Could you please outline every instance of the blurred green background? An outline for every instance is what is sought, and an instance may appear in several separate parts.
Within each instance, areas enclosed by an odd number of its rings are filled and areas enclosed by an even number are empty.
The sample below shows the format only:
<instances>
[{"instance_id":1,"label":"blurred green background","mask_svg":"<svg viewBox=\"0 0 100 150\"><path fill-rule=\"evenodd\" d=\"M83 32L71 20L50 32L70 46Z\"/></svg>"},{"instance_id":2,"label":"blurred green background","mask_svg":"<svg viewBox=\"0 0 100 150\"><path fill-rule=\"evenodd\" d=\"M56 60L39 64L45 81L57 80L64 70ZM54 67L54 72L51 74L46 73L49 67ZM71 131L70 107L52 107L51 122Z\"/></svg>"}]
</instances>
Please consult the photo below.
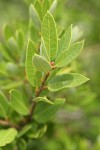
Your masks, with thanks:
<instances>
[{"instance_id":1,"label":"blurred green background","mask_svg":"<svg viewBox=\"0 0 100 150\"><path fill-rule=\"evenodd\" d=\"M58 93L54 93L57 97L59 95L66 98L66 103L64 106L64 108L57 113L53 120L48 123L48 129L46 134L41 139L37 140L32 140L29 146L30 150L34 148L36 150L100 150L100 0L58 0L58 4L54 14L55 19L57 23L58 29L58 33L63 25L64 29L73 23L73 41L81 39L85 39L85 44L84 49L80 56L72 63L68 69L74 72L78 72L83 74L90 78L90 81L86 84L79 87L67 90L63 90ZM0 41L3 41L3 27L5 23L9 24L13 30L21 28L26 32L28 27L29 15L29 4L34 2L34 0L0 0ZM51 96L53 97L53 94Z\"/></svg>"}]
</instances>

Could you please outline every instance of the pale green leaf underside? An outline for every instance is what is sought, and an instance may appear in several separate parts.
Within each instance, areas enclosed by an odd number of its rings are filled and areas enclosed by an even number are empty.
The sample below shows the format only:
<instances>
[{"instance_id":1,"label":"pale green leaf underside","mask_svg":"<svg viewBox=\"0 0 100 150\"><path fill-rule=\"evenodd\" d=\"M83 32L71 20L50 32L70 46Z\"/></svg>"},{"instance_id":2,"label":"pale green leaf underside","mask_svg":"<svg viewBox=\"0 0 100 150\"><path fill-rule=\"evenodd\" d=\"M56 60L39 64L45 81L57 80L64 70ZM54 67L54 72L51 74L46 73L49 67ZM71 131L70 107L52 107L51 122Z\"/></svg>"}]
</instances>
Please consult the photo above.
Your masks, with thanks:
<instances>
[{"instance_id":1,"label":"pale green leaf underside","mask_svg":"<svg viewBox=\"0 0 100 150\"><path fill-rule=\"evenodd\" d=\"M0 147L4 146L12 142L15 138L17 134L17 131L13 128L9 128L11 129L0 130Z\"/></svg>"},{"instance_id":2,"label":"pale green leaf underside","mask_svg":"<svg viewBox=\"0 0 100 150\"><path fill-rule=\"evenodd\" d=\"M46 50L46 49L43 38L41 36L41 44L40 51L42 56L48 61L50 61L49 55L48 54Z\"/></svg>"},{"instance_id":3,"label":"pale green leaf underside","mask_svg":"<svg viewBox=\"0 0 100 150\"><path fill-rule=\"evenodd\" d=\"M30 17L30 21L33 20L33 22L35 26L35 27L39 29L40 27L41 22L38 14L34 6L34 5L31 4L29 10Z\"/></svg>"},{"instance_id":4,"label":"pale green leaf underside","mask_svg":"<svg viewBox=\"0 0 100 150\"><path fill-rule=\"evenodd\" d=\"M49 100L45 97L38 97L33 100L34 101L38 103L39 102L44 102L49 104L53 104L53 102Z\"/></svg>"},{"instance_id":5,"label":"pale green leaf underside","mask_svg":"<svg viewBox=\"0 0 100 150\"><path fill-rule=\"evenodd\" d=\"M53 4L51 5L49 10L52 14L56 8L57 4L57 0L55 0L51 3Z\"/></svg>"},{"instance_id":6,"label":"pale green leaf underside","mask_svg":"<svg viewBox=\"0 0 100 150\"><path fill-rule=\"evenodd\" d=\"M68 50L69 47L71 42L71 36L72 28L72 24L65 32L59 41L58 46L57 58L56 59L60 56L62 56L60 55L64 52L62 51Z\"/></svg>"},{"instance_id":7,"label":"pale green leaf underside","mask_svg":"<svg viewBox=\"0 0 100 150\"><path fill-rule=\"evenodd\" d=\"M28 115L29 113L28 106L27 106L23 96L22 95L19 91L15 90L11 90L10 93L10 98L11 98L10 102L13 109L20 114L24 115Z\"/></svg>"},{"instance_id":8,"label":"pale green leaf underside","mask_svg":"<svg viewBox=\"0 0 100 150\"><path fill-rule=\"evenodd\" d=\"M51 91L57 91L64 88L70 88L78 86L84 83L89 80L89 79L84 76L80 74L74 73L68 73L70 74L59 75L53 78L48 84L48 89Z\"/></svg>"},{"instance_id":9,"label":"pale green leaf underside","mask_svg":"<svg viewBox=\"0 0 100 150\"><path fill-rule=\"evenodd\" d=\"M50 71L51 70L51 66L48 61L41 56L40 56L36 54L33 56L33 65L38 71L46 73Z\"/></svg>"},{"instance_id":10,"label":"pale green leaf underside","mask_svg":"<svg viewBox=\"0 0 100 150\"><path fill-rule=\"evenodd\" d=\"M41 31L45 46L50 59L54 59L56 55L58 47L58 43L57 32L56 25L52 15L51 16L50 12L47 12L47 13L44 18L43 20L42 27Z\"/></svg>"},{"instance_id":11,"label":"pale green leaf underside","mask_svg":"<svg viewBox=\"0 0 100 150\"><path fill-rule=\"evenodd\" d=\"M63 99L56 99L53 105L52 105L45 103L42 102L38 103L38 104L34 111L34 118L36 121L40 123L44 123L48 121L48 119L49 121L51 117L54 116L55 113L61 108L64 103L65 100Z\"/></svg>"},{"instance_id":12,"label":"pale green leaf underside","mask_svg":"<svg viewBox=\"0 0 100 150\"><path fill-rule=\"evenodd\" d=\"M35 86L35 77L36 71L34 67L33 66L32 62L32 58L37 51L37 50L33 42L30 40L28 44L26 55L26 72L29 83L33 86Z\"/></svg>"},{"instance_id":13,"label":"pale green leaf underside","mask_svg":"<svg viewBox=\"0 0 100 150\"><path fill-rule=\"evenodd\" d=\"M84 41L80 41L82 42L78 42L69 47L69 48L66 52L66 50L61 53L63 54L59 55L59 56L56 60L55 64L56 64L57 67L62 67L66 66L72 61L80 54L83 47Z\"/></svg>"}]
</instances>

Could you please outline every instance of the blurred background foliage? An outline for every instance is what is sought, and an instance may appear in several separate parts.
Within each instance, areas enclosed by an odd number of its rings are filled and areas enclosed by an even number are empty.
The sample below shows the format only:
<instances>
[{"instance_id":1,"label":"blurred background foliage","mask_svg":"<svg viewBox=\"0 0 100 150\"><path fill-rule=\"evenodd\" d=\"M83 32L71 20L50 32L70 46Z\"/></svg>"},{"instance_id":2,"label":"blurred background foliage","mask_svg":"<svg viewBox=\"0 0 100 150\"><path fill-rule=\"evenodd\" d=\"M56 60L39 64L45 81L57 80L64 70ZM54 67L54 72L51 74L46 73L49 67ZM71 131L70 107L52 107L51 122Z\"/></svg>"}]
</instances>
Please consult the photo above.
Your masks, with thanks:
<instances>
[{"instance_id":1,"label":"blurred background foliage","mask_svg":"<svg viewBox=\"0 0 100 150\"><path fill-rule=\"evenodd\" d=\"M42 138L38 140L34 140L30 141L28 148L30 149L43 150L90 150L88 149L95 150L100 150L100 1L98 0L58 0L57 8L54 13L55 19L57 23L59 36L63 31L62 27L67 28L71 24L73 24L73 41L85 38L85 44L84 49L82 53L78 59L73 62L68 68L62 71L70 72L68 71L74 72L78 72L83 74L90 78L90 80L88 83L77 88L62 90L58 93L54 93L50 96L54 98L59 96L66 98L66 103L63 109L58 112L54 118L48 124L48 129L46 134ZM9 24L11 26L13 33L17 29L21 28L24 32L26 34L28 28L29 14L29 4L34 2L34 0L0 0L0 41L3 41L3 27L5 23Z\"/></svg>"}]
</instances>

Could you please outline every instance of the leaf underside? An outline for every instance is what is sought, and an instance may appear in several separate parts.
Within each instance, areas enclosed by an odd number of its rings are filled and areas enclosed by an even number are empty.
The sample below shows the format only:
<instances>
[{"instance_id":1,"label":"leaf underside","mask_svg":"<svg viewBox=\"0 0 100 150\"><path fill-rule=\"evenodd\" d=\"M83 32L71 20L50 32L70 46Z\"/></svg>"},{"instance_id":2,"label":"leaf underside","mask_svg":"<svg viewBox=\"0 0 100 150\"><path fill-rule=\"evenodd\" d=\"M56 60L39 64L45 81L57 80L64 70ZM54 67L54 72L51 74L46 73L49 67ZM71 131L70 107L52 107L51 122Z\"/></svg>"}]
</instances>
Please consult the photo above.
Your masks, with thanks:
<instances>
[{"instance_id":1,"label":"leaf underside","mask_svg":"<svg viewBox=\"0 0 100 150\"><path fill-rule=\"evenodd\" d=\"M78 86L84 83L89 80L89 79L84 76L80 74L74 73L68 73L70 74L59 75L53 78L48 84L48 89L51 91L57 91L64 88L70 88Z\"/></svg>"},{"instance_id":2,"label":"leaf underside","mask_svg":"<svg viewBox=\"0 0 100 150\"><path fill-rule=\"evenodd\" d=\"M49 56L50 60L54 59L56 55L58 47L58 44L57 31L55 22L51 14L49 13L51 12L47 12L47 13L44 18L43 20L42 27L41 31L44 42L48 56Z\"/></svg>"}]
</instances>

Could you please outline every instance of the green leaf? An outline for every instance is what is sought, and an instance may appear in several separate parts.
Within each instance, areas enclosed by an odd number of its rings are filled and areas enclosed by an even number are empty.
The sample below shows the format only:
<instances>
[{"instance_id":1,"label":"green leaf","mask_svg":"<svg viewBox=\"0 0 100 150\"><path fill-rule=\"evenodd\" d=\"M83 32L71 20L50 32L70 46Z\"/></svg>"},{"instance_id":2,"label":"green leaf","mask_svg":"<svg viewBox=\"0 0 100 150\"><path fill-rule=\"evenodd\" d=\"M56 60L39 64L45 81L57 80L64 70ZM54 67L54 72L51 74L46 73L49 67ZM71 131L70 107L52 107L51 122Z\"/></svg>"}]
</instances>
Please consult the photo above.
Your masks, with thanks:
<instances>
[{"instance_id":1,"label":"green leaf","mask_svg":"<svg viewBox=\"0 0 100 150\"><path fill-rule=\"evenodd\" d=\"M57 4L57 0L55 0L51 3L53 4L51 5L49 10L52 14L56 8Z\"/></svg>"},{"instance_id":2,"label":"green leaf","mask_svg":"<svg viewBox=\"0 0 100 150\"><path fill-rule=\"evenodd\" d=\"M47 13L44 18L43 20L42 27L41 31L44 42L46 49L47 52L50 59L54 59L56 55L58 47L58 43L57 32L56 25L52 15L51 16L50 12L47 12Z\"/></svg>"},{"instance_id":3,"label":"green leaf","mask_svg":"<svg viewBox=\"0 0 100 150\"><path fill-rule=\"evenodd\" d=\"M18 150L23 150L21 149L26 150L27 148L27 141L26 141L23 139L19 139L17 146L18 144Z\"/></svg>"},{"instance_id":4,"label":"green leaf","mask_svg":"<svg viewBox=\"0 0 100 150\"><path fill-rule=\"evenodd\" d=\"M55 77L50 81L49 81L48 85L48 89L51 91L57 91L64 88L70 88L78 86L84 83L89 80L89 79L84 76L80 74L74 73L68 73L70 74L59 75Z\"/></svg>"},{"instance_id":5,"label":"green leaf","mask_svg":"<svg viewBox=\"0 0 100 150\"><path fill-rule=\"evenodd\" d=\"M21 52L19 49L17 44L14 38L15 37L10 37L7 42L7 47L12 57L17 60Z\"/></svg>"},{"instance_id":6,"label":"green leaf","mask_svg":"<svg viewBox=\"0 0 100 150\"><path fill-rule=\"evenodd\" d=\"M38 124L36 122L32 122L31 124L32 128L28 131L27 136L30 138L37 138L37 136L36 135L38 134L36 134L38 129Z\"/></svg>"},{"instance_id":7,"label":"green leaf","mask_svg":"<svg viewBox=\"0 0 100 150\"><path fill-rule=\"evenodd\" d=\"M50 104L53 104L53 102L49 100L45 97L38 97L32 100L36 102L37 102L37 103L42 101L43 102Z\"/></svg>"},{"instance_id":8,"label":"green leaf","mask_svg":"<svg viewBox=\"0 0 100 150\"><path fill-rule=\"evenodd\" d=\"M17 65L15 63L9 62L6 64L6 70L9 75L14 77L14 76L18 75L18 69L19 69Z\"/></svg>"},{"instance_id":9,"label":"green leaf","mask_svg":"<svg viewBox=\"0 0 100 150\"><path fill-rule=\"evenodd\" d=\"M30 23L29 28L29 36L32 41L34 41L34 43L37 43L35 44L39 43L39 37L40 39L39 32L35 27L34 25Z\"/></svg>"},{"instance_id":10,"label":"green leaf","mask_svg":"<svg viewBox=\"0 0 100 150\"><path fill-rule=\"evenodd\" d=\"M35 67L38 71L46 73L50 71L51 70L51 66L48 61L41 56L40 56L36 54L33 56L33 66L35 66Z\"/></svg>"},{"instance_id":11,"label":"green leaf","mask_svg":"<svg viewBox=\"0 0 100 150\"><path fill-rule=\"evenodd\" d=\"M9 90L13 88L19 87L24 84L23 83L22 81L17 81L7 80L8 83L4 85L2 85L1 84L0 89L5 90Z\"/></svg>"},{"instance_id":12,"label":"green leaf","mask_svg":"<svg viewBox=\"0 0 100 150\"><path fill-rule=\"evenodd\" d=\"M34 81L35 86L40 86L41 85L42 73L38 71L37 71L34 77L35 78Z\"/></svg>"},{"instance_id":13,"label":"green leaf","mask_svg":"<svg viewBox=\"0 0 100 150\"><path fill-rule=\"evenodd\" d=\"M42 73L38 71L37 71L35 75L35 79L34 84L35 82L35 87L37 87L41 86Z\"/></svg>"},{"instance_id":14,"label":"green leaf","mask_svg":"<svg viewBox=\"0 0 100 150\"><path fill-rule=\"evenodd\" d=\"M24 45L24 35L22 31L23 30L18 30L16 34L17 43L20 49L22 50L22 49Z\"/></svg>"},{"instance_id":15,"label":"green leaf","mask_svg":"<svg viewBox=\"0 0 100 150\"><path fill-rule=\"evenodd\" d=\"M12 38L12 31L10 26L6 24L4 27L4 35L6 40L8 40L11 36Z\"/></svg>"},{"instance_id":16,"label":"green leaf","mask_svg":"<svg viewBox=\"0 0 100 150\"><path fill-rule=\"evenodd\" d=\"M45 123L45 122L49 121L49 120L53 115L54 117L54 115L62 106L64 102L64 99L56 99L53 105L47 104L49 103L42 102L38 103L34 111L34 118L37 122L41 123Z\"/></svg>"},{"instance_id":17,"label":"green leaf","mask_svg":"<svg viewBox=\"0 0 100 150\"><path fill-rule=\"evenodd\" d=\"M29 124L25 126L24 126L18 134L18 136L16 137L20 138L21 137L29 131L32 127L32 126L33 125Z\"/></svg>"},{"instance_id":18,"label":"green leaf","mask_svg":"<svg viewBox=\"0 0 100 150\"><path fill-rule=\"evenodd\" d=\"M8 128L10 129L0 130L0 147L4 146L10 143L16 138L17 132L14 128Z\"/></svg>"},{"instance_id":19,"label":"green leaf","mask_svg":"<svg viewBox=\"0 0 100 150\"><path fill-rule=\"evenodd\" d=\"M43 18L49 9L50 7L50 0L44 0L43 2L43 6L42 10Z\"/></svg>"},{"instance_id":20,"label":"green leaf","mask_svg":"<svg viewBox=\"0 0 100 150\"><path fill-rule=\"evenodd\" d=\"M40 138L46 133L47 129L47 125L43 125L40 129L39 128L37 132L36 135L37 133L37 138Z\"/></svg>"},{"instance_id":21,"label":"green leaf","mask_svg":"<svg viewBox=\"0 0 100 150\"><path fill-rule=\"evenodd\" d=\"M41 39L41 43L40 50L40 54L48 61L50 61L49 56L46 50L46 48L42 37Z\"/></svg>"},{"instance_id":22,"label":"green leaf","mask_svg":"<svg viewBox=\"0 0 100 150\"><path fill-rule=\"evenodd\" d=\"M6 98L3 94L3 93L0 92L0 116L6 118L7 118L10 107L8 102Z\"/></svg>"},{"instance_id":23,"label":"green leaf","mask_svg":"<svg viewBox=\"0 0 100 150\"><path fill-rule=\"evenodd\" d=\"M4 78L4 76L8 76L6 69L6 63L4 62L0 62L0 76L1 74Z\"/></svg>"},{"instance_id":24,"label":"green leaf","mask_svg":"<svg viewBox=\"0 0 100 150\"><path fill-rule=\"evenodd\" d=\"M42 19L42 6L40 0L36 0L34 4L34 6L37 12L40 19L41 21Z\"/></svg>"},{"instance_id":25,"label":"green leaf","mask_svg":"<svg viewBox=\"0 0 100 150\"><path fill-rule=\"evenodd\" d=\"M69 47L71 42L71 38L72 28L72 24L65 32L59 41L58 46L58 48L57 57L60 57L62 53L66 50L68 50ZM58 58L56 58L56 59L57 59Z\"/></svg>"},{"instance_id":26,"label":"green leaf","mask_svg":"<svg viewBox=\"0 0 100 150\"><path fill-rule=\"evenodd\" d=\"M11 90L10 93L10 99L11 101L10 102L13 109L20 114L24 115L28 115L29 113L28 107L25 100L24 99L23 95L18 91L16 90Z\"/></svg>"},{"instance_id":27,"label":"green leaf","mask_svg":"<svg viewBox=\"0 0 100 150\"><path fill-rule=\"evenodd\" d=\"M83 30L78 27L80 26L74 26L73 30L72 31L72 43L73 43L80 39L83 35Z\"/></svg>"},{"instance_id":28,"label":"green leaf","mask_svg":"<svg viewBox=\"0 0 100 150\"><path fill-rule=\"evenodd\" d=\"M4 58L5 59L9 61L13 61L13 60L9 53L5 47L1 42L0 44L0 52Z\"/></svg>"},{"instance_id":29,"label":"green leaf","mask_svg":"<svg viewBox=\"0 0 100 150\"><path fill-rule=\"evenodd\" d=\"M58 67L62 67L66 66L72 61L80 54L84 44L84 41L80 41L82 42L78 42L69 47L69 48L66 52L66 50L61 53L61 55L59 55L59 58L58 56L55 62L56 66Z\"/></svg>"},{"instance_id":30,"label":"green leaf","mask_svg":"<svg viewBox=\"0 0 100 150\"><path fill-rule=\"evenodd\" d=\"M31 40L29 40L27 48L26 57L26 72L29 83L33 86L35 86L35 77L36 71L32 64L32 58L37 51L37 50L34 44Z\"/></svg>"},{"instance_id":31,"label":"green leaf","mask_svg":"<svg viewBox=\"0 0 100 150\"><path fill-rule=\"evenodd\" d=\"M40 29L40 24L41 22L38 14L34 6L34 5L31 4L29 10L30 18L30 22L31 20L34 24L36 28Z\"/></svg>"},{"instance_id":32,"label":"green leaf","mask_svg":"<svg viewBox=\"0 0 100 150\"><path fill-rule=\"evenodd\" d=\"M47 126L45 125L40 126L42 127L36 128L36 126L34 130L34 125L33 123L33 128L29 131L28 136L30 138L34 138L35 139L39 138L43 136L47 129Z\"/></svg>"}]
</instances>

